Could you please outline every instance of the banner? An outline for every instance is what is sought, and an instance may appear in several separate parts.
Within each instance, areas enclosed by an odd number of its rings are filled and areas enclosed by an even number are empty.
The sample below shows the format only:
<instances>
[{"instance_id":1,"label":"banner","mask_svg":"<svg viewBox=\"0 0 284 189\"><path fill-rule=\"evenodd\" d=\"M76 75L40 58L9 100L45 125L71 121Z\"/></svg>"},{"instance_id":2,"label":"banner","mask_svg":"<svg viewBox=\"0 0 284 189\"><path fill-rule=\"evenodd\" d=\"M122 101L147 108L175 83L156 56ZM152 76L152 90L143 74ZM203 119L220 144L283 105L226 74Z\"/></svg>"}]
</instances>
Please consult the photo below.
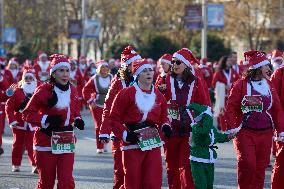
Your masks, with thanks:
<instances>
[{"instance_id":1,"label":"banner","mask_svg":"<svg viewBox=\"0 0 284 189\"><path fill-rule=\"evenodd\" d=\"M71 38L77 39L81 38L83 30L82 21L80 20L68 20L68 37Z\"/></svg>"},{"instance_id":2,"label":"banner","mask_svg":"<svg viewBox=\"0 0 284 189\"><path fill-rule=\"evenodd\" d=\"M185 28L190 29L201 29L202 27L202 8L200 4L198 5L190 5L186 6L185 11L184 24L185 22Z\"/></svg>"},{"instance_id":3,"label":"banner","mask_svg":"<svg viewBox=\"0 0 284 189\"><path fill-rule=\"evenodd\" d=\"M100 27L100 21L98 20L86 20L85 23L84 27L85 31L85 37L88 38L97 38L99 37Z\"/></svg>"},{"instance_id":4,"label":"banner","mask_svg":"<svg viewBox=\"0 0 284 189\"><path fill-rule=\"evenodd\" d=\"M207 24L208 28L223 28L224 26L224 5L222 4L207 4Z\"/></svg>"},{"instance_id":5,"label":"banner","mask_svg":"<svg viewBox=\"0 0 284 189\"><path fill-rule=\"evenodd\" d=\"M13 44L16 43L16 28L4 28L3 37L3 42L5 43L9 43Z\"/></svg>"}]
</instances>

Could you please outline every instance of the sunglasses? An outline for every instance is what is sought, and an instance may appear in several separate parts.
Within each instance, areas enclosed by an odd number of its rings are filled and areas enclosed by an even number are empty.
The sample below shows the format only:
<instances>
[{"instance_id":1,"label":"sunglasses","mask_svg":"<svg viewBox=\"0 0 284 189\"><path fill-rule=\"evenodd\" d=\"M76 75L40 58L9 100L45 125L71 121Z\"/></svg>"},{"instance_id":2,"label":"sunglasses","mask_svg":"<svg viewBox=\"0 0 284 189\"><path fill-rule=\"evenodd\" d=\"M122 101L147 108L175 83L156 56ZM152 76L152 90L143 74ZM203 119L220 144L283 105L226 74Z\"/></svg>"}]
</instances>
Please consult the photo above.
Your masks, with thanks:
<instances>
[{"instance_id":1,"label":"sunglasses","mask_svg":"<svg viewBox=\"0 0 284 189\"><path fill-rule=\"evenodd\" d=\"M174 60L173 62L172 60L172 64L174 64L179 65L183 63L184 62L182 62L178 60Z\"/></svg>"}]
</instances>

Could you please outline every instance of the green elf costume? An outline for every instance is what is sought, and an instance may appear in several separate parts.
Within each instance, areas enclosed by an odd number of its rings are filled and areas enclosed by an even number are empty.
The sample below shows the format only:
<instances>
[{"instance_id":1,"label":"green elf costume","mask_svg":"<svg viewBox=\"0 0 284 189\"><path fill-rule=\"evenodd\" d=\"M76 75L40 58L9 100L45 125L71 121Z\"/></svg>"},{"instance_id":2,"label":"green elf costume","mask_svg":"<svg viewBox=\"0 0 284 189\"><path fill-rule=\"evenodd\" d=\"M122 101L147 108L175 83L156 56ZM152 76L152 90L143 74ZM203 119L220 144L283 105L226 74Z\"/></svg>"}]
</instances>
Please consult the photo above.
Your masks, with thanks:
<instances>
[{"instance_id":1,"label":"green elf costume","mask_svg":"<svg viewBox=\"0 0 284 189\"><path fill-rule=\"evenodd\" d=\"M214 148L218 147L213 145L217 143L222 143L230 141L227 134L220 133L213 125L213 121L211 108L207 106L193 103L186 108L193 110L196 123L192 127L192 137L191 144L190 161L192 174L195 186L195 189L213 189L214 175L214 163L217 158L217 154Z\"/></svg>"}]
</instances>

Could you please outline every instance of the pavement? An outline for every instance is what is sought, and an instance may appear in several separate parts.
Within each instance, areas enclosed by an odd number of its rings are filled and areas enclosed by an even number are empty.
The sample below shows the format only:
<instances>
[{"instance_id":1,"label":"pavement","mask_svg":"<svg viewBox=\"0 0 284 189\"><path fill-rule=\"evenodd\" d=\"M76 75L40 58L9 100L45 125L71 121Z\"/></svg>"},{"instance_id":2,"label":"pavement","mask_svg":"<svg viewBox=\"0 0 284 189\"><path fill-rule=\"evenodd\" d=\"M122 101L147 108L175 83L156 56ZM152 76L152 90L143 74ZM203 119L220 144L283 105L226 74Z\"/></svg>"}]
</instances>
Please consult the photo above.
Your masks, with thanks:
<instances>
[{"instance_id":1,"label":"pavement","mask_svg":"<svg viewBox=\"0 0 284 189\"><path fill-rule=\"evenodd\" d=\"M113 181L113 158L111 153L96 154L96 147L93 122L91 116L88 111L83 111L82 114L86 124L86 129L83 131L76 131L77 140L74 170L73 174L75 179L76 189L111 189ZM31 167L28 162L26 152L24 155L21 167L20 166L21 171L16 173L11 172L11 150L12 140L13 140L10 128L7 126L5 129L5 133L3 139L3 146L5 153L0 158L0 189L32 189L36 187L38 176L31 174ZM237 189L236 166L236 156L231 142L218 145L218 160L215 166L215 176L214 189ZM266 169L265 189L270 188L270 182L271 168ZM167 178L165 172L165 164L163 161L163 189L167 188ZM162 153L163 158L164 160L164 155Z\"/></svg>"}]
</instances>

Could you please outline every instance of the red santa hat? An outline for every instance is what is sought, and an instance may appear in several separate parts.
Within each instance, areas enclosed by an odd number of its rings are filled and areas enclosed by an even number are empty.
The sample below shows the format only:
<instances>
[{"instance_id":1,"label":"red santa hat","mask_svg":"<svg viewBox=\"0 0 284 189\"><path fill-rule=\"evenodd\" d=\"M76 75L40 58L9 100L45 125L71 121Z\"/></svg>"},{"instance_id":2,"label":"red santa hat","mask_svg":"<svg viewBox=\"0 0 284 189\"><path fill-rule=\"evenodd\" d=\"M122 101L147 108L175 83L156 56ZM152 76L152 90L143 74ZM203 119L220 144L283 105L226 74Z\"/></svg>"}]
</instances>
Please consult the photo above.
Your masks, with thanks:
<instances>
[{"instance_id":1,"label":"red santa hat","mask_svg":"<svg viewBox=\"0 0 284 189\"><path fill-rule=\"evenodd\" d=\"M248 61L249 69L256 69L261 67L262 66L270 64L270 63L267 58L266 56L267 55L262 52L257 51L253 50L249 51L244 53L245 61Z\"/></svg>"},{"instance_id":2,"label":"red santa hat","mask_svg":"<svg viewBox=\"0 0 284 189\"><path fill-rule=\"evenodd\" d=\"M89 66L93 64L96 64L93 59L88 59L87 64Z\"/></svg>"},{"instance_id":3,"label":"red santa hat","mask_svg":"<svg viewBox=\"0 0 284 189\"><path fill-rule=\"evenodd\" d=\"M173 54L173 58L175 58L181 61L189 67L193 67L190 65L196 63L198 64L199 63L197 59L193 56L193 54L190 50L186 48L183 48L179 50Z\"/></svg>"},{"instance_id":4,"label":"red santa hat","mask_svg":"<svg viewBox=\"0 0 284 189\"><path fill-rule=\"evenodd\" d=\"M171 65L172 65L172 61L171 63L172 59L172 55L170 54L164 54L163 57L162 55L158 61L158 63L165 63Z\"/></svg>"},{"instance_id":5,"label":"red santa hat","mask_svg":"<svg viewBox=\"0 0 284 189\"><path fill-rule=\"evenodd\" d=\"M133 76L138 76L143 70L147 68L152 68L153 70L153 65L148 61L146 60L148 59L141 59L134 61L132 65L132 72Z\"/></svg>"},{"instance_id":6,"label":"red santa hat","mask_svg":"<svg viewBox=\"0 0 284 189\"><path fill-rule=\"evenodd\" d=\"M206 64L208 62L208 58L204 57L206 58L201 58L199 62L202 64Z\"/></svg>"},{"instance_id":7,"label":"red santa hat","mask_svg":"<svg viewBox=\"0 0 284 189\"><path fill-rule=\"evenodd\" d=\"M271 59L273 62L277 60L282 60L283 62L283 52L278 50L274 50L273 52L272 50Z\"/></svg>"},{"instance_id":8,"label":"red santa hat","mask_svg":"<svg viewBox=\"0 0 284 189\"><path fill-rule=\"evenodd\" d=\"M87 61L86 57L84 56L80 56L79 58L79 62L83 61Z\"/></svg>"},{"instance_id":9,"label":"red santa hat","mask_svg":"<svg viewBox=\"0 0 284 189\"><path fill-rule=\"evenodd\" d=\"M50 64L50 75L55 71L60 68L60 67L65 66L70 70L71 70L69 60L68 62L68 58L63 55L59 55L59 56L53 58L53 59Z\"/></svg>"},{"instance_id":10,"label":"red santa hat","mask_svg":"<svg viewBox=\"0 0 284 189\"><path fill-rule=\"evenodd\" d=\"M101 61L96 62L96 65L97 69L100 69L101 66L109 66L108 62L104 60L99 60Z\"/></svg>"},{"instance_id":11,"label":"red santa hat","mask_svg":"<svg viewBox=\"0 0 284 189\"><path fill-rule=\"evenodd\" d=\"M6 65L6 58L1 56L0 57L0 65Z\"/></svg>"},{"instance_id":12,"label":"red santa hat","mask_svg":"<svg viewBox=\"0 0 284 189\"><path fill-rule=\"evenodd\" d=\"M24 67L23 74L22 75L22 79L23 81L26 76L30 76L33 77L34 80L36 80L35 73L35 71L29 67Z\"/></svg>"},{"instance_id":13,"label":"red santa hat","mask_svg":"<svg viewBox=\"0 0 284 189\"><path fill-rule=\"evenodd\" d=\"M42 57L47 57L47 54L42 51L41 50L38 54L39 59L44 58Z\"/></svg>"},{"instance_id":14,"label":"red santa hat","mask_svg":"<svg viewBox=\"0 0 284 189\"><path fill-rule=\"evenodd\" d=\"M136 60L142 59L142 57L138 54L134 50L132 46L127 46L123 51L121 54L121 65L126 66L130 64Z\"/></svg>"}]
</instances>

